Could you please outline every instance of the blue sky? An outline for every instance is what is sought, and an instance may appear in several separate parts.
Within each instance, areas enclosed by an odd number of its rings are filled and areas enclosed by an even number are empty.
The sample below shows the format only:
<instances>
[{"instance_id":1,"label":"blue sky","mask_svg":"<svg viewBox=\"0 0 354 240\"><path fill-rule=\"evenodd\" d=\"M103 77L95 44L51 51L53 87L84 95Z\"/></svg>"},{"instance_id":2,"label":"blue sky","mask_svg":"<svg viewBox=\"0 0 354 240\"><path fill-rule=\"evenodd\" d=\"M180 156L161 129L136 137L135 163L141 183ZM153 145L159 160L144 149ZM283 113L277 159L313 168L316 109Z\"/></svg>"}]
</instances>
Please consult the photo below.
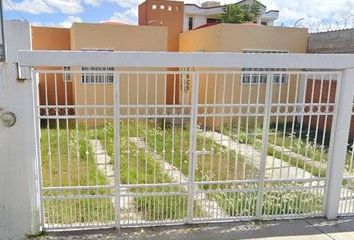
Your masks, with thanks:
<instances>
[{"instance_id":1,"label":"blue sky","mask_svg":"<svg viewBox=\"0 0 354 240\"><path fill-rule=\"evenodd\" d=\"M35 25L70 26L72 22L89 22L118 21L127 23L136 24L137 20L137 6L144 0L4 0L5 19L26 19ZM305 18L300 23L304 25L309 24L315 25L318 22L343 24L346 20L349 25L354 27L354 0L261 0L262 3L266 5L268 10L275 9L280 10L280 18L276 23L277 25L284 24L291 27L299 18ZM186 0L185 3L193 3L200 4L201 0ZM238 0L223 0L222 3L232 3ZM10 4L16 9L17 13L8 5Z\"/></svg>"}]
</instances>

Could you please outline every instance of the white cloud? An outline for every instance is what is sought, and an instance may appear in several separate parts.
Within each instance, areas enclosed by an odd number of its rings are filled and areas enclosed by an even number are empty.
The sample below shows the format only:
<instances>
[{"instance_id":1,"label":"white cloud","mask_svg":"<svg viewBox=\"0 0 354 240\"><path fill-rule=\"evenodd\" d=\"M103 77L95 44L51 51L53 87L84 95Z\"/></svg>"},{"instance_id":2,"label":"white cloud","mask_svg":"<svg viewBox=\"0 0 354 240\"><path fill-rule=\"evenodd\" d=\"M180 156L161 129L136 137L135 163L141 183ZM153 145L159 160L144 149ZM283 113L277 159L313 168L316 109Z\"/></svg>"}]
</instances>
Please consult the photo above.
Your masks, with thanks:
<instances>
[{"instance_id":1,"label":"white cloud","mask_svg":"<svg viewBox=\"0 0 354 240\"><path fill-rule=\"evenodd\" d=\"M66 19L58 24L56 24L62 27L67 27L67 28L71 27L71 26L73 22L82 22L82 19L80 17L74 16L68 16Z\"/></svg>"},{"instance_id":2,"label":"white cloud","mask_svg":"<svg viewBox=\"0 0 354 240\"><path fill-rule=\"evenodd\" d=\"M287 25L292 25L300 18L306 19L300 23L308 26L322 22L327 22L331 19L339 20L339 24L344 23L343 17L347 17L354 14L354 1L350 0L308 0L260 0L263 4L267 6L267 10L280 10L280 17L276 24L284 23ZM112 2L113 2L126 9L121 12L116 12L112 18L117 21L127 21L131 23L137 23L137 15L132 14L137 11L137 6L145 0L106 0ZM185 0L185 3L192 3L200 5L204 0ZM234 3L241 0L221 0L222 4Z\"/></svg>"},{"instance_id":3,"label":"white cloud","mask_svg":"<svg viewBox=\"0 0 354 240\"><path fill-rule=\"evenodd\" d=\"M57 27L70 28L74 22L82 22L82 19L80 17L74 16L68 16L68 17L63 20L64 21L58 22L44 22L46 23L35 21L31 22L31 25L34 26L42 26Z\"/></svg>"},{"instance_id":4,"label":"white cloud","mask_svg":"<svg viewBox=\"0 0 354 240\"><path fill-rule=\"evenodd\" d=\"M137 24L138 20L138 5L143 2L145 1L143 0L107 0L110 2L116 3L116 4L125 9L121 12L115 12L113 16L111 17L109 21L116 21L131 24Z\"/></svg>"},{"instance_id":5,"label":"white cloud","mask_svg":"<svg viewBox=\"0 0 354 240\"><path fill-rule=\"evenodd\" d=\"M47 13L49 14L53 13L57 13L57 12L70 15L71 14L77 14L83 12L84 8L83 4L87 4L95 6L99 5L103 0L23 0L19 2L16 2L12 0L8 0L11 5L18 11L34 14L38 14ZM11 8L5 3L5 10L11 10Z\"/></svg>"},{"instance_id":6,"label":"white cloud","mask_svg":"<svg viewBox=\"0 0 354 240\"><path fill-rule=\"evenodd\" d=\"M107 1L113 2L124 8L132 9L134 9L132 8L137 9L138 5L143 2L145 1L143 0L109 0Z\"/></svg>"},{"instance_id":7,"label":"white cloud","mask_svg":"<svg viewBox=\"0 0 354 240\"><path fill-rule=\"evenodd\" d=\"M84 0L84 3L89 5L96 6L100 5L103 0Z\"/></svg>"},{"instance_id":8,"label":"white cloud","mask_svg":"<svg viewBox=\"0 0 354 240\"><path fill-rule=\"evenodd\" d=\"M116 21L129 24L135 24L137 23L137 19L138 13L136 9L128 9L123 12L118 12L114 13L114 15L108 20L111 21Z\"/></svg>"},{"instance_id":9,"label":"white cloud","mask_svg":"<svg viewBox=\"0 0 354 240\"><path fill-rule=\"evenodd\" d=\"M55 10L44 1L42 0L25 0L21 2L13 2L12 0L8 0L11 5L18 11L26 12L29 13L33 14L48 13L53 13L54 11ZM11 10L11 9L6 3L4 6L5 10Z\"/></svg>"},{"instance_id":10,"label":"white cloud","mask_svg":"<svg viewBox=\"0 0 354 240\"><path fill-rule=\"evenodd\" d=\"M345 21L343 17L347 17L354 14L354 0L259 0L266 5L268 10L275 9L280 10L280 18L277 22L277 24L284 23L287 25L293 25L299 18L305 18L305 20L300 22L303 24L309 23L313 24L325 20L330 21L331 18L343 23ZM85 5L97 6L101 4L110 3L115 3L117 6L117 10L111 18L111 20L133 23L137 23L137 13L138 5L145 0L24 0L18 1L12 0L8 0L17 10L34 14L49 13L62 13L68 15L75 15L84 11ZM205 0L185 0L185 3L192 3L199 4ZM240 0L219 0L224 4L236 2ZM9 10L9 7L5 4L5 10ZM354 21L354 16L349 20Z\"/></svg>"},{"instance_id":11,"label":"white cloud","mask_svg":"<svg viewBox=\"0 0 354 240\"><path fill-rule=\"evenodd\" d=\"M311 0L313 1L303 0L296 1L290 0L262 0L262 2L270 8L274 8L280 10L280 18L279 22L292 23L301 18L305 18L304 22L312 23L316 23L327 20L331 19L340 20L353 14L354 14L354 2L347 0Z\"/></svg>"},{"instance_id":12,"label":"white cloud","mask_svg":"<svg viewBox=\"0 0 354 240\"><path fill-rule=\"evenodd\" d=\"M270 10L274 9L280 11L280 18L278 21L279 24L283 22L289 25L294 24L297 19L304 18L308 22L319 22L325 19L333 18L337 20L347 17L354 14L354 0L258 0L262 3L267 6L267 9ZM205 0L186 0L185 3L194 3L198 5ZM233 3L240 0L221 0L222 3Z\"/></svg>"},{"instance_id":13,"label":"white cloud","mask_svg":"<svg viewBox=\"0 0 354 240\"><path fill-rule=\"evenodd\" d=\"M30 21L31 26L43 26L45 25L41 22L36 21L32 21L31 23Z\"/></svg>"}]
</instances>

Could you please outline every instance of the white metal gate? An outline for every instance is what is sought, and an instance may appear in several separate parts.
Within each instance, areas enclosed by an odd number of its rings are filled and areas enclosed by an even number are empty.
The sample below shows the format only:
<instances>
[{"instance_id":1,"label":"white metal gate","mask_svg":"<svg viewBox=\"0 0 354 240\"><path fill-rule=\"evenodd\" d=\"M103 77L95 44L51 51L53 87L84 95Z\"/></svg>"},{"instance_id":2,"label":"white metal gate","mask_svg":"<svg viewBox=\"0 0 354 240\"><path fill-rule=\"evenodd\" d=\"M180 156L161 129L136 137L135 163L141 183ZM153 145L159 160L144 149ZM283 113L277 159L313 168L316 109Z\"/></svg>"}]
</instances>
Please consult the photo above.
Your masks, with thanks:
<instances>
[{"instance_id":1,"label":"white metal gate","mask_svg":"<svg viewBox=\"0 0 354 240\"><path fill-rule=\"evenodd\" d=\"M314 60L304 55L300 60L290 54L277 54L270 56L259 54L190 54L144 53L147 59L138 61L137 53L114 53L96 52L48 53L23 52L23 66L33 66L33 85L38 123L41 182L40 196L41 200L42 224L46 230L71 228L124 227L162 225L254 219L266 219L323 216L337 214L334 205L342 206L347 199L341 200L340 191L336 193L334 189L340 187L343 172L333 167L346 151L336 144L339 123L346 133L344 123L348 123L349 109L341 109L342 104L352 97L343 87L342 71L335 66L322 63L319 56ZM352 192L351 187L344 187L346 192ZM200 61L195 63L196 55ZM45 57L47 61L38 58Z\"/></svg>"}]
</instances>

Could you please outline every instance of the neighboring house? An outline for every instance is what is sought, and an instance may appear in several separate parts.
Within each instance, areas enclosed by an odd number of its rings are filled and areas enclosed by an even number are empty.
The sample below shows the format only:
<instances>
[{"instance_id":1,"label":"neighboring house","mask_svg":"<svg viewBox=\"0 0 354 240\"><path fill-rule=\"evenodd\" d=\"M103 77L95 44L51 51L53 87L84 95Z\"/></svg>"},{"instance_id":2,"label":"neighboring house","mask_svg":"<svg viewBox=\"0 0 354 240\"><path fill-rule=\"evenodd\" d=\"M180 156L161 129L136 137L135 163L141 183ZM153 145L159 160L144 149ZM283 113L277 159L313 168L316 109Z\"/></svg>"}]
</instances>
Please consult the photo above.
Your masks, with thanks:
<instances>
[{"instance_id":1,"label":"neighboring house","mask_svg":"<svg viewBox=\"0 0 354 240\"><path fill-rule=\"evenodd\" d=\"M220 22L221 16L225 9L226 5L221 5L220 2L208 1L203 3L199 6L195 4L184 4L184 24L183 31L191 30L197 28L206 24L211 24L215 23ZM257 24L267 25L268 26L272 26L275 20L279 19L279 11L275 10L267 11L266 6L260 3L261 9L261 13L257 20ZM247 4L252 3L253 0L244 0L234 3L236 4Z\"/></svg>"},{"instance_id":2,"label":"neighboring house","mask_svg":"<svg viewBox=\"0 0 354 240\"><path fill-rule=\"evenodd\" d=\"M189 31L183 33L184 8L188 8L188 4L184 5L183 2L158 0L148 0L139 6L139 26L116 23L74 23L71 29L47 27L32 27L33 50L64 50L87 51L91 50L108 51L170 51L193 52L256 52L270 53L306 53L307 47L308 33L307 29L266 26L259 24L219 24ZM64 70L62 74L39 74L40 100L41 105L76 105L75 111L69 108L70 112L83 115L85 109L87 114L94 113L112 115L113 109L104 107L114 104L113 83L116 76L113 72L117 68L100 68L87 66L71 68L64 66L58 70ZM185 103L189 102L188 85L191 79L187 74L178 75L168 74L161 74L157 78L148 74L128 75L120 75L120 99L122 104L152 104L156 103L160 104ZM250 89L256 89L254 83L262 83L260 89L262 98L266 92L264 83L268 80L266 76L256 77L249 74L243 74L242 71L251 71L255 69L232 69L239 72L236 87L217 85L216 103L222 103L222 97L231 98L231 88L235 93L234 97L240 94L241 86ZM286 76L279 76L272 79L279 88L286 86L289 82ZM45 114L66 114L65 107L58 110L52 108L50 112ZM200 94L199 102L212 102L211 96ZM202 75L200 85L201 93L207 93L206 88ZM148 83L149 78L155 78L155 85ZM86 108L82 106L100 106L100 109ZM297 96L290 95L291 101L295 101ZM216 126L220 125L220 119L216 119ZM76 72L66 74L66 69ZM107 75L96 72L107 72ZM48 92L57 94L47 95ZM180 70L174 68L166 70Z\"/></svg>"},{"instance_id":3,"label":"neighboring house","mask_svg":"<svg viewBox=\"0 0 354 240\"><path fill-rule=\"evenodd\" d=\"M308 33L307 29L264 26L255 24L220 24L185 32L180 35L180 52L234 52L259 53L259 52L272 54L277 53L306 53L307 49L307 45ZM205 76L200 77L199 103L222 104L226 101L227 102L247 104L264 103L266 83L269 80L266 75L258 74L251 76L248 74L242 74L242 71L265 71L265 69L234 69L239 74L233 75L227 75L225 79L213 75L209 76L207 81ZM295 90L288 95L286 89L295 89L295 86L288 87L289 82L294 85L296 81L289 81L286 74L282 75L277 75L273 77L274 87L274 91L278 91L282 88L280 99L284 104L288 97L288 102L296 102L298 96L295 96ZM210 119L206 120L208 125L217 127L222 125L221 120L225 123L231 119L222 118ZM210 86L217 87L216 94L207 94ZM279 96L275 93L272 98L276 99ZM279 69L285 72L286 69ZM205 82L209 82L208 87ZM215 121L214 125L211 121Z\"/></svg>"},{"instance_id":4,"label":"neighboring house","mask_svg":"<svg viewBox=\"0 0 354 240\"><path fill-rule=\"evenodd\" d=\"M167 51L167 27L142 26L107 24L74 23L71 29L71 49L79 51L84 50L121 51ZM74 87L74 91L78 95L74 98L77 105L113 105L114 101L113 87L114 75L110 73L107 77L90 74L85 74L85 70L92 71L101 70L113 71L118 69L112 68L98 69L89 67L82 70L86 76L79 76ZM145 95L146 91L152 92L155 91L155 85L146 83L149 77L144 74L137 75L119 74L120 92L120 100L121 104L145 104L146 99ZM163 104L165 94L172 94L167 92L164 80L160 77L158 81L158 85L161 91L156 92L158 104ZM155 100L154 94L149 94L147 101L152 104Z\"/></svg>"},{"instance_id":5,"label":"neighboring house","mask_svg":"<svg viewBox=\"0 0 354 240\"><path fill-rule=\"evenodd\" d=\"M152 0L147 0L140 4L138 8L139 12L138 23L139 25L158 26L164 26L168 27L168 50L171 51L178 52L179 50L178 39L179 35L183 30L184 2L178 1Z\"/></svg>"},{"instance_id":6,"label":"neighboring house","mask_svg":"<svg viewBox=\"0 0 354 240\"><path fill-rule=\"evenodd\" d=\"M203 3L201 7L191 4L186 4L182 1L152 0L147 0L140 4L138 16L139 16L139 25L156 26L166 26L168 29L168 44L167 49L170 51L176 52L180 51L179 34L189 30L204 26L211 21L214 23L219 21L225 5L221 6L219 2L211 1ZM279 17L279 10L265 12L267 7L261 4L261 15L257 22L258 24L269 25L273 25L273 22ZM174 89L178 87L174 85L174 81L170 79L167 84L167 92L174 92ZM177 89L176 94L177 96L172 96L175 94L169 94L167 97L167 103L172 103L174 98L178 100L178 94L179 89ZM244 4L251 3L253 0L246 0L238 2L236 4ZM179 79L177 79L175 84L179 85Z\"/></svg>"},{"instance_id":7,"label":"neighboring house","mask_svg":"<svg viewBox=\"0 0 354 240\"><path fill-rule=\"evenodd\" d=\"M32 48L35 50L79 50L86 51L90 50L113 51L167 51L167 27L137 26L113 23L102 23L98 24L84 23L74 23L70 29L65 28L43 27L32 26ZM51 70L69 70L83 73L52 74L39 74L39 82L40 104L56 106L57 105L111 105L114 103L113 86L114 76L111 74L93 74L92 71L114 71L114 68L97 68L88 66L81 68L70 68L64 66L60 68L51 68ZM129 101L133 103L137 101L137 94L143 96L147 87L154 88L146 85L146 75L139 77L139 91L134 90L128 101L126 88L127 86L127 76L120 77L121 87L121 99L122 103ZM157 99L158 103L162 104L166 93L165 81L160 78L158 84L161 87L157 93ZM48 113L42 111L41 114L47 114L52 115L57 114L66 114L66 108L55 110L55 108L50 108ZM69 109L69 114L73 113L73 109ZM77 109L79 113L81 109Z\"/></svg>"},{"instance_id":8,"label":"neighboring house","mask_svg":"<svg viewBox=\"0 0 354 240\"><path fill-rule=\"evenodd\" d=\"M152 0L147 0L139 5L139 25L162 26L167 26L169 30L169 34L168 47L169 51L179 51L178 42L178 34L184 32L203 26L207 24L216 23L220 22L221 15L227 5L221 5L220 2L214 1L208 1L204 2L199 6L195 4L186 4L182 1ZM273 10L267 11L266 6L260 3L261 13L256 23L268 26L272 26L275 20L279 18L279 10ZM244 0L237 2L234 4L249 4L253 2L253 0Z\"/></svg>"}]
</instances>

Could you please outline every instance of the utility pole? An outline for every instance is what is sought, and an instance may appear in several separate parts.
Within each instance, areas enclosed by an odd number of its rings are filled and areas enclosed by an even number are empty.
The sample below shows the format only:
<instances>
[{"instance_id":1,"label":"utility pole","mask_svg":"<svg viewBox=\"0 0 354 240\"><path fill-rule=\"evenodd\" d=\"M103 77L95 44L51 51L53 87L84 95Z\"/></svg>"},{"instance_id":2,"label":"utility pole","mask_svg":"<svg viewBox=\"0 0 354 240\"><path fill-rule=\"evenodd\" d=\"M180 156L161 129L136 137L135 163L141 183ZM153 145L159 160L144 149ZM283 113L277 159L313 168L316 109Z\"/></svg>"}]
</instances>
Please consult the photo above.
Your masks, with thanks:
<instances>
[{"instance_id":1,"label":"utility pole","mask_svg":"<svg viewBox=\"0 0 354 240\"><path fill-rule=\"evenodd\" d=\"M0 62L4 62L6 61L5 44L4 27L4 15L3 6L3 2L4 1L0 0L0 28L1 26L0 33L1 34L0 41Z\"/></svg>"}]
</instances>

